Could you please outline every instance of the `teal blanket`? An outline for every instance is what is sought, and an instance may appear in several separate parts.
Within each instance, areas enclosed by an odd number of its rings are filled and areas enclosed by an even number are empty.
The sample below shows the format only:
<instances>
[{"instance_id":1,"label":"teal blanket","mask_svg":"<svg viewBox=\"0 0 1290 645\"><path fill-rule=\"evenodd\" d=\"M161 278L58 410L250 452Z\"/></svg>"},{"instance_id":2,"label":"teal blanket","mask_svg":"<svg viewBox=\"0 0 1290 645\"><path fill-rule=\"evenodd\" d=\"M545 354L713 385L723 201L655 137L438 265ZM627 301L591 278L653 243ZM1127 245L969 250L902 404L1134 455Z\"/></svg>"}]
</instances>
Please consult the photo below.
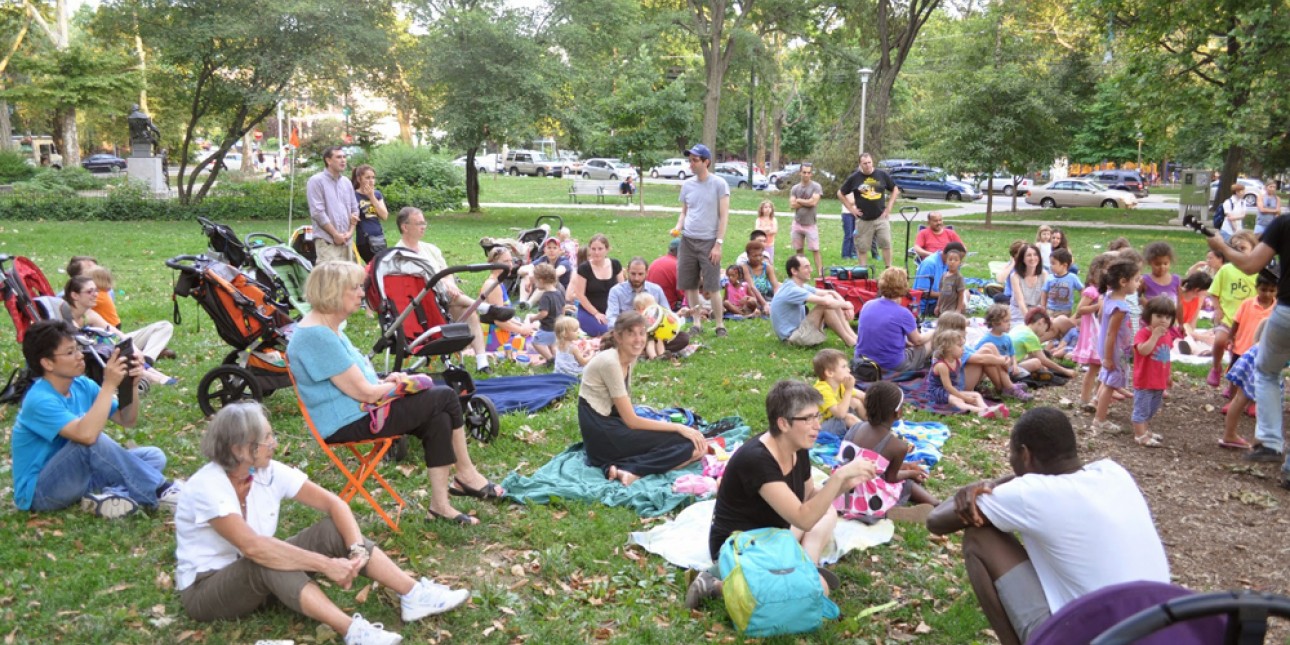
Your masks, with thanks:
<instances>
[{"instance_id":1,"label":"teal blanket","mask_svg":"<svg viewBox=\"0 0 1290 645\"><path fill-rule=\"evenodd\" d=\"M653 517L665 514L694 501L694 496L673 492L673 484L678 477L688 474L701 474L702 464L697 462L684 468L661 474L642 477L630 486L606 479L601 470L588 465L583 443L572 444L528 478L511 472L502 483L509 499L524 504L546 504L555 499L597 502L609 506L628 506L642 517ZM728 446L748 439L750 428L741 422L732 429L720 435Z\"/></svg>"}]
</instances>

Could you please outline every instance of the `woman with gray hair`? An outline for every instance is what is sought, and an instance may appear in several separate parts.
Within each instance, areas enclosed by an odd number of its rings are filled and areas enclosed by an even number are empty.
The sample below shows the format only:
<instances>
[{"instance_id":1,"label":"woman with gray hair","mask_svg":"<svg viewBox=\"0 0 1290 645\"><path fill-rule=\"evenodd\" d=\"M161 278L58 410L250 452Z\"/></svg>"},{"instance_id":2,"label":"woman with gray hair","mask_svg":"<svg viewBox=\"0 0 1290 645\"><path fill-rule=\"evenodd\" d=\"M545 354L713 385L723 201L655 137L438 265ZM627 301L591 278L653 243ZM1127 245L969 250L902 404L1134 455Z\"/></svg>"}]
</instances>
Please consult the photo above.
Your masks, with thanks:
<instances>
[{"instance_id":1,"label":"woman with gray hair","mask_svg":"<svg viewBox=\"0 0 1290 645\"><path fill-rule=\"evenodd\" d=\"M461 403L454 388L440 386L414 392L389 400L407 375L394 372L379 380L369 360L358 351L341 330L341 324L361 307L365 271L356 264L345 262L323 262L311 272L305 286L305 297L313 309L298 322L287 347L289 366L301 399L321 436L329 443L343 443L377 438L410 435L420 439L431 487L430 516L468 525L478 524L477 519L452 507L449 495L474 497L481 499L500 499L506 491L479 473L468 454ZM363 405L374 406L387 402L385 415L379 426ZM449 481L454 465L457 471L451 487Z\"/></svg>"},{"instance_id":2,"label":"woman with gray hair","mask_svg":"<svg viewBox=\"0 0 1290 645\"><path fill-rule=\"evenodd\" d=\"M177 566L176 587L187 615L197 621L231 620L250 614L273 597L290 609L325 623L343 636L345 644L398 644L403 637L355 614L351 618L328 599L312 576L319 573L346 590L360 574L399 593L402 621L409 622L456 608L470 596L467 590L454 590L425 578L416 581L362 534L347 502L309 481L303 472L272 459L278 444L262 406L254 402L226 405L212 419L201 442L201 452L210 461L194 474L179 500L176 512ZM286 540L275 538L282 500L290 498L326 514L326 518Z\"/></svg>"}]
</instances>

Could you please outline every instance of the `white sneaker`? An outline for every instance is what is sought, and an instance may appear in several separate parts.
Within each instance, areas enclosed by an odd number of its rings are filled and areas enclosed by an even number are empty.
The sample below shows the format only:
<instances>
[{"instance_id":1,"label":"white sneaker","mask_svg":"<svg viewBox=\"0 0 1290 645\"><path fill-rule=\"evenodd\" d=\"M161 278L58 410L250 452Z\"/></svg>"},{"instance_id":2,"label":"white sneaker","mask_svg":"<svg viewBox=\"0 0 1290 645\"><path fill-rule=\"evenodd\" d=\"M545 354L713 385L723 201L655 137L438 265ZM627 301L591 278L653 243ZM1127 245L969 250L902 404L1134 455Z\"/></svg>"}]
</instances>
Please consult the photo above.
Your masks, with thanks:
<instances>
[{"instance_id":1,"label":"white sneaker","mask_svg":"<svg viewBox=\"0 0 1290 645\"><path fill-rule=\"evenodd\" d=\"M344 638L345 645L399 645L404 638L399 634L386 631L381 623L371 623L358 614L353 614L351 625Z\"/></svg>"},{"instance_id":2,"label":"white sneaker","mask_svg":"<svg viewBox=\"0 0 1290 645\"><path fill-rule=\"evenodd\" d=\"M181 480L174 480L158 498L158 507L167 511L174 512L183 489L184 482Z\"/></svg>"},{"instance_id":3,"label":"white sneaker","mask_svg":"<svg viewBox=\"0 0 1290 645\"><path fill-rule=\"evenodd\" d=\"M464 589L454 590L423 577L406 595L401 596L402 618L404 622L412 622L428 616L446 612L463 604L470 597L470 592Z\"/></svg>"},{"instance_id":4,"label":"white sneaker","mask_svg":"<svg viewBox=\"0 0 1290 645\"><path fill-rule=\"evenodd\" d=\"M128 497L114 493L92 493L82 498L81 503L81 508L86 511L104 519L118 519L136 513L139 509L138 503Z\"/></svg>"}]
</instances>

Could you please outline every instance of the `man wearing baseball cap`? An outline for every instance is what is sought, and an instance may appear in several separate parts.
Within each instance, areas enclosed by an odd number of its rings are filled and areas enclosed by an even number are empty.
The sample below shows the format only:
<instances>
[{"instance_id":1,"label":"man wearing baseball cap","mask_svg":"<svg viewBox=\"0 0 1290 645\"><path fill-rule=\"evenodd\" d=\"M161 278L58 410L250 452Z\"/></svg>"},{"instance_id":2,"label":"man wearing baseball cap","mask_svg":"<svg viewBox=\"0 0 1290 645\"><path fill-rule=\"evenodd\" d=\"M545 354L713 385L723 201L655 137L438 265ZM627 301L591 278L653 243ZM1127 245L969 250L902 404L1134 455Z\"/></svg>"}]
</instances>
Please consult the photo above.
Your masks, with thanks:
<instances>
[{"instance_id":1,"label":"man wearing baseball cap","mask_svg":"<svg viewBox=\"0 0 1290 645\"><path fill-rule=\"evenodd\" d=\"M672 234L680 236L681 243L678 254L677 279L678 289L683 290L692 309L693 324L691 334L702 332L703 314L698 306L700 290L711 303L716 321L716 335L723 338L727 334L721 314L723 310L720 287L722 249L728 221L729 203L729 187L725 180L709 173L712 161L710 149L705 144L696 144L686 152L693 176L684 181L680 193L681 211Z\"/></svg>"}]
</instances>

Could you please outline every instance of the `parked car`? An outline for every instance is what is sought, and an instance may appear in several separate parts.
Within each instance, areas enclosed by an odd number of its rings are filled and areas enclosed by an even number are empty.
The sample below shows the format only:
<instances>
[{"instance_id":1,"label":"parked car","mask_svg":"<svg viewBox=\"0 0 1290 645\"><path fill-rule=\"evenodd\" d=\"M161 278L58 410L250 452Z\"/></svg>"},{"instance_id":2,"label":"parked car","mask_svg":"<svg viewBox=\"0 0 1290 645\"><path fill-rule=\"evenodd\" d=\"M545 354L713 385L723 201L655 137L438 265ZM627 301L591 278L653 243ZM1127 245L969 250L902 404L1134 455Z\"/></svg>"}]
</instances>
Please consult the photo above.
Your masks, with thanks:
<instances>
[{"instance_id":1,"label":"parked car","mask_svg":"<svg viewBox=\"0 0 1290 645\"><path fill-rule=\"evenodd\" d=\"M770 184L774 185L778 189L782 189L787 186L786 179L790 176L799 172L802 164L788 164L784 166L779 170L771 173L767 177Z\"/></svg>"},{"instance_id":2,"label":"parked car","mask_svg":"<svg viewBox=\"0 0 1290 645\"><path fill-rule=\"evenodd\" d=\"M485 154L481 155L476 155L474 162L478 172L482 173L497 172L499 167L498 162L498 155L494 154ZM457 167L465 169L466 165L466 156L463 155L453 160L452 164Z\"/></svg>"},{"instance_id":3,"label":"parked car","mask_svg":"<svg viewBox=\"0 0 1290 645\"><path fill-rule=\"evenodd\" d=\"M503 167L505 172L512 176L525 175L545 177L545 176L562 177L566 174L567 164L547 157L539 151L527 150L512 150L507 153Z\"/></svg>"},{"instance_id":4,"label":"parked car","mask_svg":"<svg viewBox=\"0 0 1290 645\"><path fill-rule=\"evenodd\" d=\"M884 159L876 163L877 167L890 171L897 168L908 167L926 167L922 161L911 159Z\"/></svg>"},{"instance_id":5,"label":"parked car","mask_svg":"<svg viewBox=\"0 0 1290 645\"><path fill-rule=\"evenodd\" d=\"M944 172L938 169L923 167L899 167L891 169L889 173L893 181L899 187L902 197L944 199L951 201L974 201L980 199L983 195L969 183L950 180Z\"/></svg>"},{"instance_id":6,"label":"parked car","mask_svg":"<svg viewBox=\"0 0 1290 645\"><path fill-rule=\"evenodd\" d=\"M82 167L91 172L117 172L125 170L127 166L126 160L109 153L98 153L85 158L81 163Z\"/></svg>"},{"instance_id":7,"label":"parked car","mask_svg":"<svg viewBox=\"0 0 1290 645\"><path fill-rule=\"evenodd\" d=\"M978 190L983 194L989 192L991 179L993 179L993 192L999 192L1011 197L1014 193L1023 194L1034 187L1034 183L1032 179L1022 176L1015 176L1002 172L996 172L991 175L987 175L980 179L977 185Z\"/></svg>"},{"instance_id":8,"label":"parked car","mask_svg":"<svg viewBox=\"0 0 1290 645\"><path fill-rule=\"evenodd\" d=\"M584 162L581 175L583 179L615 180L624 179L628 177L638 178L637 172L631 165L616 158L592 158Z\"/></svg>"},{"instance_id":9,"label":"parked car","mask_svg":"<svg viewBox=\"0 0 1290 645\"><path fill-rule=\"evenodd\" d=\"M580 160L577 152L569 150L562 150L557 153L556 158L560 161L565 164L565 176L575 176L580 175L584 162Z\"/></svg>"},{"instance_id":10,"label":"parked car","mask_svg":"<svg viewBox=\"0 0 1290 645\"><path fill-rule=\"evenodd\" d=\"M769 184L767 178L759 173L754 173L753 182L750 187L748 180L747 166L740 166L728 163L722 163L713 166L712 173L726 181L731 188L752 188L756 190L765 190Z\"/></svg>"},{"instance_id":11,"label":"parked car","mask_svg":"<svg viewBox=\"0 0 1290 645\"><path fill-rule=\"evenodd\" d=\"M1137 198L1130 192L1112 189L1097 182L1084 179L1065 179L1054 181L1029 191L1025 199L1026 203L1046 208L1063 207L1098 206L1109 208L1134 209L1137 205Z\"/></svg>"},{"instance_id":12,"label":"parked car","mask_svg":"<svg viewBox=\"0 0 1290 645\"><path fill-rule=\"evenodd\" d=\"M1120 190L1133 193L1138 198L1147 196L1149 192L1147 187L1139 172L1135 170L1102 170L1084 175L1078 178L1094 181L1114 190Z\"/></svg>"},{"instance_id":13,"label":"parked car","mask_svg":"<svg viewBox=\"0 0 1290 645\"><path fill-rule=\"evenodd\" d=\"M1245 191L1243 199L1247 207L1256 207L1259 197L1264 194L1266 189L1264 183L1256 179L1238 178L1237 182L1245 186ZM1209 199L1211 203L1215 200L1218 190L1218 179L1210 183Z\"/></svg>"},{"instance_id":14,"label":"parked car","mask_svg":"<svg viewBox=\"0 0 1290 645\"><path fill-rule=\"evenodd\" d=\"M657 166L651 169L650 176L654 178L670 178L683 180L690 176L688 160L683 158L670 158L665 160Z\"/></svg>"}]
</instances>

